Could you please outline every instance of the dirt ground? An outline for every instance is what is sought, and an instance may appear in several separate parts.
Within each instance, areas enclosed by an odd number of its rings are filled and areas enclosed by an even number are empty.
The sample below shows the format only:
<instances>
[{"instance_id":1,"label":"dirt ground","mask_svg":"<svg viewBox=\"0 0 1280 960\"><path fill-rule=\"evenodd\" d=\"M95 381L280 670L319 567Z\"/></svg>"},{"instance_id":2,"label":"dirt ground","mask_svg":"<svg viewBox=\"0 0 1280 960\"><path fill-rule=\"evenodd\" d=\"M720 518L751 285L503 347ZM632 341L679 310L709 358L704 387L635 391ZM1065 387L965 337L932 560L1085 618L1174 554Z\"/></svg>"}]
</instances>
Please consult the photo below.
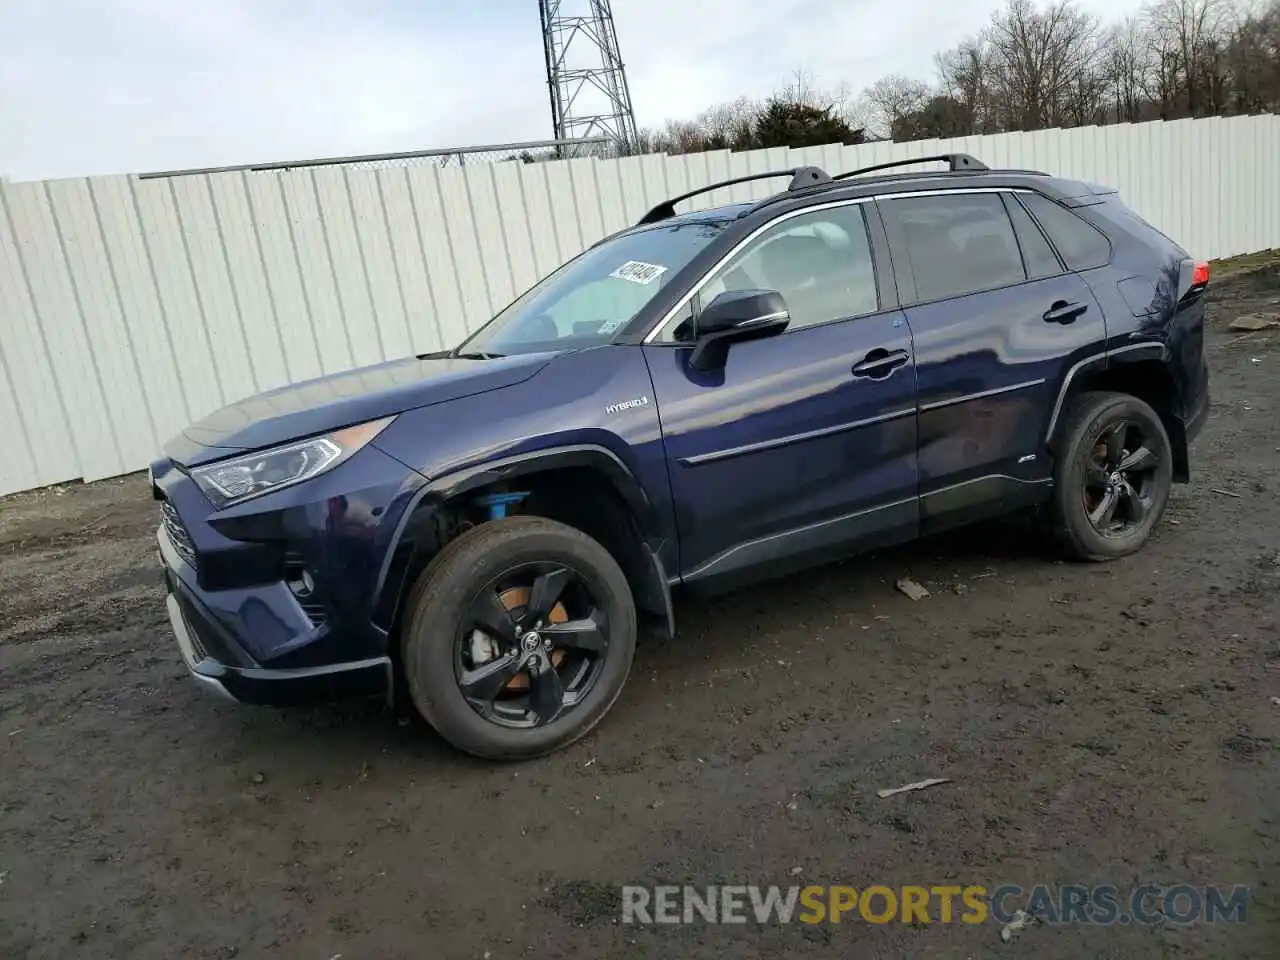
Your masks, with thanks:
<instances>
[{"instance_id":1,"label":"dirt ground","mask_svg":"<svg viewBox=\"0 0 1280 960\"><path fill-rule=\"evenodd\" d=\"M630 683L611 715L590 737L554 757L520 765L488 765L454 753L429 731L365 704L292 712L237 707L211 698L186 677L165 619L152 539L158 516L140 477L24 494L0 502L0 957L211 958L807 957L1277 957L1280 948L1280 498L1280 331L1232 334L1225 323L1248 310L1280 311L1280 263L1215 274L1212 419L1193 451L1194 482L1177 488L1165 523L1144 554L1107 566L1053 563L1027 535L998 525L965 531L678 610L679 640L644 644ZM620 925L619 884L980 884L1249 885L1246 923L1031 927L1004 944L998 924L655 926ZM929 777L952 779L928 790L879 800L875 790ZM926 584L933 596L915 603L893 588L902 575Z\"/></svg>"}]
</instances>

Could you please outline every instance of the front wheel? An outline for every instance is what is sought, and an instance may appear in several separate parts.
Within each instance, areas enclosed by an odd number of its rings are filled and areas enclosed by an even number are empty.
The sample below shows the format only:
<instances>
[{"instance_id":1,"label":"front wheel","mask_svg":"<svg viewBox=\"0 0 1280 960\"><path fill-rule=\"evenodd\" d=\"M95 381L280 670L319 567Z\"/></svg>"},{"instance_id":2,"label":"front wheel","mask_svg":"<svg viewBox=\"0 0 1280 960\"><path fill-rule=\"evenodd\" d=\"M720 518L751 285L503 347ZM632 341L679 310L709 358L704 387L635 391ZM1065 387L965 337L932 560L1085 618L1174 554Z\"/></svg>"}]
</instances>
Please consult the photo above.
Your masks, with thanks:
<instances>
[{"instance_id":1,"label":"front wheel","mask_svg":"<svg viewBox=\"0 0 1280 960\"><path fill-rule=\"evenodd\" d=\"M481 524L445 546L427 568L414 588L406 613L402 661L409 692L418 711L447 740L464 751L489 759L522 759L549 753L574 741L594 727L617 699L630 671L636 640L636 612L630 588L617 562L599 543L570 526L540 517L517 517Z\"/></svg>"},{"instance_id":2,"label":"front wheel","mask_svg":"<svg viewBox=\"0 0 1280 960\"><path fill-rule=\"evenodd\" d=\"M1073 398L1065 414L1055 445L1057 452L1052 520L1058 540L1074 558L1099 561L1118 558L1134 553L1144 546L1166 508L1172 481L1172 447L1160 416L1144 401L1129 395L1105 392L1087 392Z\"/></svg>"}]
</instances>

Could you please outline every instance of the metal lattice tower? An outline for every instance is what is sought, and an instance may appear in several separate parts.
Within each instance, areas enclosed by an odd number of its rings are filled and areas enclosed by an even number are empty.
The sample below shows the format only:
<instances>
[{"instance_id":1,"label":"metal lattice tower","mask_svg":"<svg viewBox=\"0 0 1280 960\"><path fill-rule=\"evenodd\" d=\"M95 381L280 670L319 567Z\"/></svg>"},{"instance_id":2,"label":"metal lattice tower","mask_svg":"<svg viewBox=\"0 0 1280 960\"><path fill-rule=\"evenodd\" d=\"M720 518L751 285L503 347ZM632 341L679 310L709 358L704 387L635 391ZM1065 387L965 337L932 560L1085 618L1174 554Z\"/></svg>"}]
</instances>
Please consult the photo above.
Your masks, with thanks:
<instances>
[{"instance_id":1,"label":"metal lattice tower","mask_svg":"<svg viewBox=\"0 0 1280 960\"><path fill-rule=\"evenodd\" d=\"M609 0L539 0L555 140L573 140L590 137L608 137L620 153L629 153L637 143L637 129Z\"/></svg>"}]
</instances>

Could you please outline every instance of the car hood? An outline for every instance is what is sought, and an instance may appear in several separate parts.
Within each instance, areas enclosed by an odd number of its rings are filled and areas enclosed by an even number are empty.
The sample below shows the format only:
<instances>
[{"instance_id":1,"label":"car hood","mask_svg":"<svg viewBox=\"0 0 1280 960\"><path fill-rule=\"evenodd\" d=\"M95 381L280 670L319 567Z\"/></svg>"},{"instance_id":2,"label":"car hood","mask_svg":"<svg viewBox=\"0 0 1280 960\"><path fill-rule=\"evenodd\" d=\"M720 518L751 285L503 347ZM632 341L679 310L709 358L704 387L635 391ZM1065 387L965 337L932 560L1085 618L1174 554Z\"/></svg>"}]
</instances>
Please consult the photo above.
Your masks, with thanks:
<instances>
[{"instance_id":1,"label":"car hood","mask_svg":"<svg viewBox=\"0 0 1280 960\"><path fill-rule=\"evenodd\" d=\"M510 386L531 378L554 357L550 352L484 360L456 358L441 354L384 363L301 382L249 397L193 423L165 446L165 455L188 467L225 457L235 452L255 450L401 412Z\"/></svg>"}]
</instances>

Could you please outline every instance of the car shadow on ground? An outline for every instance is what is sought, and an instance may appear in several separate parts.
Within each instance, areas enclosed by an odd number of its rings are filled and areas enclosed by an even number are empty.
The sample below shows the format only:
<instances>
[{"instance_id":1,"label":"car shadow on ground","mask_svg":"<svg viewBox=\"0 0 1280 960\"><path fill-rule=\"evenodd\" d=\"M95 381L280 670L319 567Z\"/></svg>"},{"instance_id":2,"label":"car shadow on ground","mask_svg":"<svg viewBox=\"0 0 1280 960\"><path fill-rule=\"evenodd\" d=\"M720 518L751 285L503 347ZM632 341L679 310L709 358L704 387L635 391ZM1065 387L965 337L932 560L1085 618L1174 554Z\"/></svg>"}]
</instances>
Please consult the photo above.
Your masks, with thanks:
<instances>
[{"instance_id":1,"label":"car shadow on ground","mask_svg":"<svg viewBox=\"0 0 1280 960\"><path fill-rule=\"evenodd\" d=\"M1045 565L1055 562L1045 535L1027 520L1016 518L988 522L817 567L705 599L678 595L675 604L677 636L664 639L652 625L643 628L629 690L605 722L605 730L620 710L651 707L672 697L667 684L649 685L637 681L641 676L672 676L687 671L696 660L701 671L731 670L754 634L741 632L744 612L760 634L790 628L798 617L822 617L831 598L839 598L846 611L873 620L880 604L903 599L889 593L898 577L964 582L972 578L1001 575L1005 566ZM231 729L221 731L249 754L287 752L295 762L311 755L317 775L341 767L361 768L372 747L411 771L462 775L491 769L493 765L452 748L402 700L392 707L380 700L364 700L287 709L215 707Z\"/></svg>"}]
</instances>

